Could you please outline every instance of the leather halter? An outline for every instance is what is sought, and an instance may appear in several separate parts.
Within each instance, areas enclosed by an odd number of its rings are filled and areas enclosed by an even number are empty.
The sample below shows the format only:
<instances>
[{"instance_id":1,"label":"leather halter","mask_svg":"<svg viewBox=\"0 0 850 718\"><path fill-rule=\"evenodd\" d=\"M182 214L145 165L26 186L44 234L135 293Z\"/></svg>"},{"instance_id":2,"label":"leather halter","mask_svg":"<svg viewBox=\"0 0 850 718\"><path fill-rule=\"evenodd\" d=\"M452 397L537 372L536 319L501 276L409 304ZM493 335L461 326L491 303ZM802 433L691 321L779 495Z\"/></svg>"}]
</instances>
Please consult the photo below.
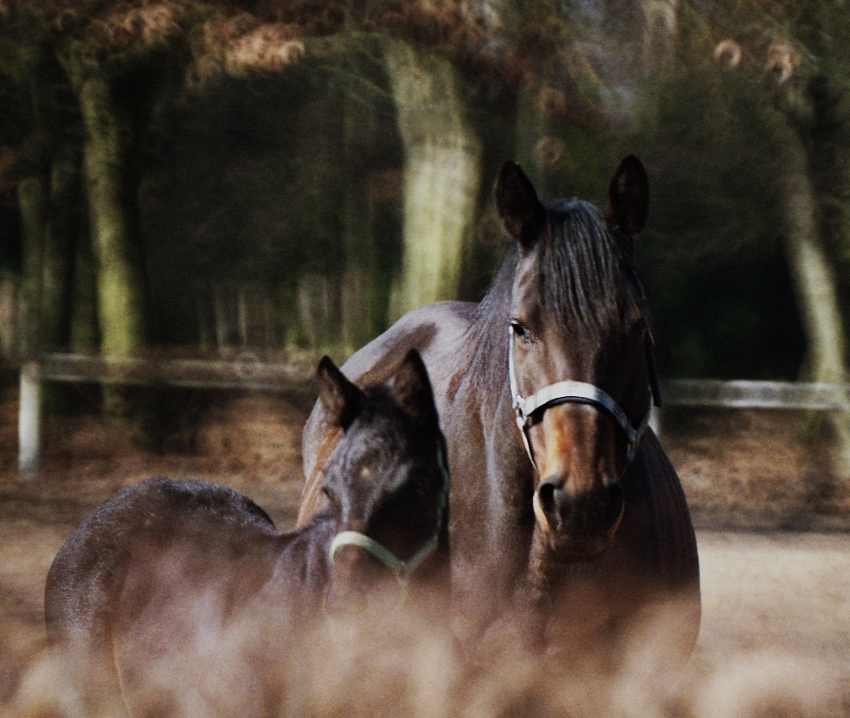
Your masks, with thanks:
<instances>
[{"instance_id":1,"label":"leather halter","mask_svg":"<svg viewBox=\"0 0 850 718\"><path fill-rule=\"evenodd\" d=\"M513 327L509 326L509 369L510 389L516 424L520 431L524 446L535 471L539 471L534 458L528 430L533 423L533 416L542 414L545 410L555 405L568 402L588 404L602 409L612 417L624 433L627 441L627 464L632 462L648 425L651 414L651 405L636 426L611 396L596 386L588 383L575 381L561 381L546 386L528 397L523 398L519 390L515 371ZM651 348L648 344L650 376L649 394L657 407L661 405L660 395L651 355Z\"/></svg>"},{"instance_id":2,"label":"leather halter","mask_svg":"<svg viewBox=\"0 0 850 718\"><path fill-rule=\"evenodd\" d=\"M404 590L406 588L414 571L435 552L438 546L445 508L448 501L449 475L445 462L443 447L439 445L437 458L439 469L443 479L443 483L438 498L436 528L433 536L412 556L405 562L377 541L362 533L355 531L343 531L335 535L329 547L329 560L333 565L337 551L344 546L355 546L364 550L384 564L393 574Z\"/></svg>"}]
</instances>

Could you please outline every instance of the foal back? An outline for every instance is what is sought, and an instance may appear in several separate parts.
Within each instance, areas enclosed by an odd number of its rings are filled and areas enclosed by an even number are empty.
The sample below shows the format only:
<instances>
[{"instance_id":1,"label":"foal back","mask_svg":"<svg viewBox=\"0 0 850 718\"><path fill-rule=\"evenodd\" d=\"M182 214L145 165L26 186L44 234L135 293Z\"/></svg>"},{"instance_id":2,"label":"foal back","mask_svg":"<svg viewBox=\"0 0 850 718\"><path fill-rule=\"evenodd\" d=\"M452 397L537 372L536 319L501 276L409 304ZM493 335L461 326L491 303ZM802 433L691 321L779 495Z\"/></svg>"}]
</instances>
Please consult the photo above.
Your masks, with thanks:
<instances>
[{"instance_id":1,"label":"foal back","mask_svg":"<svg viewBox=\"0 0 850 718\"><path fill-rule=\"evenodd\" d=\"M160 560L178 562L179 552L190 552L197 560L199 578L202 571L215 569L219 581L225 581L228 575L250 576L253 580L239 583L241 593L249 592L253 584L262 584L273 568L261 559L280 543L282 537L265 511L248 498L230 489L196 480L184 481L154 478L124 489L103 504L74 531L62 547L49 570L45 592L45 618L49 639L54 643L71 640L82 641L90 648L95 649L113 628L120 614L116 607L131 565L129 556L147 557L142 565L147 573L154 573ZM219 561L222 556L233 557L234 561ZM243 564L251 565L251 571L243 571Z\"/></svg>"}]
</instances>

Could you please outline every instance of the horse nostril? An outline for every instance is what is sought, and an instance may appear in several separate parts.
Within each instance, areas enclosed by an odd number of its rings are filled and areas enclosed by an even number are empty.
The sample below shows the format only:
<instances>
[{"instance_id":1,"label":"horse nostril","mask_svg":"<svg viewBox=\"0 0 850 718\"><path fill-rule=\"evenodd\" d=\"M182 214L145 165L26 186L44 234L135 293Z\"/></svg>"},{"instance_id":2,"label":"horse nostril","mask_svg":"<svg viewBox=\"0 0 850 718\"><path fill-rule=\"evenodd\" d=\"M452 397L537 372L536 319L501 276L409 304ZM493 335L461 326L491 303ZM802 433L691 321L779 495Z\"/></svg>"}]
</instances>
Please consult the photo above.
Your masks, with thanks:
<instances>
[{"instance_id":1,"label":"horse nostril","mask_svg":"<svg viewBox=\"0 0 850 718\"><path fill-rule=\"evenodd\" d=\"M556 487L550 483L544 483L539 486L538 491L539 499L542 509L548 514L555 511L555 495Z\"/></svg>"},{"instance_id":2,"label":"horse nostril","mask_svg":"<svg viewBox=\"0 0 850 718\"><path fill-rule=\"evenodd\" d=\"M559 477L551 477L541 481L535 495L535 511L538 521L546 527L550 529L560 524L565 507L565 499L564 480Z\"/></svg>"}]
</instances>

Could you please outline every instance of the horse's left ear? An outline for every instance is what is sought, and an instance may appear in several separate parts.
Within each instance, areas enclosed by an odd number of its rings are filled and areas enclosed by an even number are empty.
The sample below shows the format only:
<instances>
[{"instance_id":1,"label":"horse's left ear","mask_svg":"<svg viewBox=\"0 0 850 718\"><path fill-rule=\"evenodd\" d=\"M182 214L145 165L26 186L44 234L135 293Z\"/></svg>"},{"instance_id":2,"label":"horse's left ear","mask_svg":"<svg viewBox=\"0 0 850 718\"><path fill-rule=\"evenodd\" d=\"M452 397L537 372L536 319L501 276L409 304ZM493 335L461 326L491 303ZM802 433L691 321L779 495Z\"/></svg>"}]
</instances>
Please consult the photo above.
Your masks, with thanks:
<instances>
[{"instance_id":1,"label":"horse's left ear","mask_svg":"<svg viewBox=\"0 0 850 718\"><path fill-rule=\"evenodd\" d=\"M364 398L363 393L357 386L347 379L328 356L324 356L319 363L316 376L319 392L319 398L333 424L346 431L362 411Z\"/></svg>"},{"instance_id":2,"label":"horse's left ear","mask_svg":"<svg viewBox=\"0 0 850 718\"><path fill-rule=\"evenodd\" d=\"M646 172L640 160L632 154L621 161L610 183L605 215L609 223L628 235L634 235L642 230L647 220L649 203L649 185Z\"/></svg>"},{"instance_id":3,"label":"horse's left ear","mask_svg":"<svg viewBox=\"0 0 850 718\"><path fill-rule=\"evenodd\" d=\"M396 400L402 409L423 425L433 424L438 425L439 421L430 380L424 363L418 351L413 348L405 357L396 374L393 387Z\"/></svg>"}]
</instances>

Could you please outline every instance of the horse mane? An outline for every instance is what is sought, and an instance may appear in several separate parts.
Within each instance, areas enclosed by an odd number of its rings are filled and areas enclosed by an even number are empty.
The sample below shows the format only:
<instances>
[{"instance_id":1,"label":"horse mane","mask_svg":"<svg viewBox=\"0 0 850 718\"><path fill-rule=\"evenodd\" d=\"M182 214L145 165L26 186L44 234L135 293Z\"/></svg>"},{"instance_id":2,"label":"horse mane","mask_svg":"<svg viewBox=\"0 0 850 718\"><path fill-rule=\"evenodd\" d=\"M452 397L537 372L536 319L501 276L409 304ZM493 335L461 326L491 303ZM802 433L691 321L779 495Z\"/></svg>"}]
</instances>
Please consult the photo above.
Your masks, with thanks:
<instances>
[{"instance_id":1,"label":"horse mane","mask_svg":"<svg viewBox=\"0 0 850 718\"><path fill-rule=\"evenodd\" d=\"M579 341L597 342L607 328L641 319L649 323L646 297L635 267L632 248L627 238L611 230L600 210L586 201L561 199L547 203L546 211L549 222L539 238L538 282L541 303L562 326ZM475 318L467 331L465 345L471 348L469 361L462 366L449 384L449 397L453 397L465 375L470 378L472 389L478 396L493 396L493 388L505 382L508 348L507 335L513 284L521 253L517 241L512 243L487 293L479 304Z\"/></svg>"},{"instance_id":2,"label":"horse mane","mask_svg":"<svg viewBox=\"0 0 850 718\"><path fill-rule=\"evenodd\" d=\"M512 241L506 255L487 292L478 305L474 319L467 330L463 345L469 347L468 360L461 363L459 370L452 378L449 384L447 394L452 399L465 376L472 378L472 389L475 394L485 396L488 386L492 396L492 388L497 387L502 383L507 365L508 345L506 341L513 281L520 256L517 244Z\"/></svg>"},{"instance_id":3,"label":"horse mane","mask_svg":"<svg viewBox=\"0 0 850 718\"><path fill-rule=\"evenodd\" d=\"M628 238L610 228L601 211L589 202L574 199L553 201L547 205L552 235L543 238L538 266L542 305L572 335L581 340L596 342L609 327L648 319L648 309L644 291L635 267L632 246Z\"/></svg>"}]
</instances>

